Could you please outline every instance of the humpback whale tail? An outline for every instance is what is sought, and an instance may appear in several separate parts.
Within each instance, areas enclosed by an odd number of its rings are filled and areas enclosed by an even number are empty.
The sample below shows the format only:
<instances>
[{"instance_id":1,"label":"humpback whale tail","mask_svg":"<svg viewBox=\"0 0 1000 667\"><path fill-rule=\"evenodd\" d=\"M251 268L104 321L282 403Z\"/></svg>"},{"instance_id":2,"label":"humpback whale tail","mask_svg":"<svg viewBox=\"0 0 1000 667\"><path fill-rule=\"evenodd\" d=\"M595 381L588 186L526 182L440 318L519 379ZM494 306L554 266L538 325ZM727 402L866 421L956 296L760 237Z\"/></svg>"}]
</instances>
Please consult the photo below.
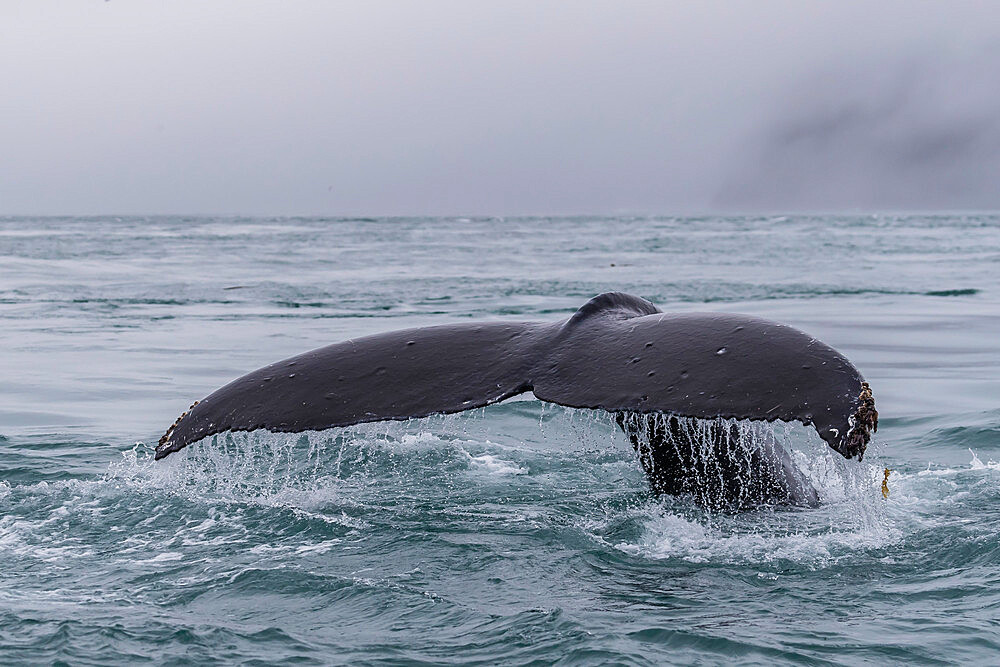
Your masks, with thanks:
<instances>
[{"instance_id":1,"label":"humpback whale tail","mask_svg":"<svg viewBox=\"0 0 1000 667\"><path fill-rule=\"evenodd\" d=\"M236 379L195 404L166 431L155 451L158 460L204 437L221 432L263 429L278 432L296 432L346 426L363 422L405 419L482 407L530 390L541 400L572 407L601 409L625 415L661 415L647 418L655 435L648 445L656 450L679 418L798 421L814 427L824 441L846 458L861 457L878 422L871 391L855 367L836 350L794 328L754 317L715 313L664 313L646 299L612 291L592 298L564 322L523 322L462 323L390 332L337 343L277 362ZM650 477L654 491L672 493L675 487ZM635 445L635 432L621 422Z\"/></svg>"}]
</instances>

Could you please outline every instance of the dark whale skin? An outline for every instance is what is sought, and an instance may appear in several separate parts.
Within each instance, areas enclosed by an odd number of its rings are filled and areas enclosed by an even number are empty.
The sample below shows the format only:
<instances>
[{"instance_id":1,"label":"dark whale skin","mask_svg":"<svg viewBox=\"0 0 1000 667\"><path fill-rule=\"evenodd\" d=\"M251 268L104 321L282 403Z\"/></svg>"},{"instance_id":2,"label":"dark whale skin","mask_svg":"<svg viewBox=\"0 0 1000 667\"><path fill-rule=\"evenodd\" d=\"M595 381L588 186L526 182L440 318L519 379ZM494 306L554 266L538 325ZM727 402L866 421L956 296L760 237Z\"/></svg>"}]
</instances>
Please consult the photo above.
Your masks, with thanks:
<instances>
[{"instance_id":1,"label":"dark whale skin","mask_svg":"<svg viewBox=\"0 0 1000 667\"><path fill-rule=\"evenodd\" d=\"M225 431L297 432L462 411L487 405L530 391L541 400L572 407L603 409L615 413L661 413L683 417L797 421L814 427L824 441L845 457L861 457L878 420L870 390L858 370L835 349L790 326L744 315L713 313L663 313L645 299L613 291L591 299L566 321L553 323L523 322L465 323L395 331L337 343L282 360L242 376L196 403L169 428L155 450L158 460L202 438Z\"/></svg>"}]
</instances>

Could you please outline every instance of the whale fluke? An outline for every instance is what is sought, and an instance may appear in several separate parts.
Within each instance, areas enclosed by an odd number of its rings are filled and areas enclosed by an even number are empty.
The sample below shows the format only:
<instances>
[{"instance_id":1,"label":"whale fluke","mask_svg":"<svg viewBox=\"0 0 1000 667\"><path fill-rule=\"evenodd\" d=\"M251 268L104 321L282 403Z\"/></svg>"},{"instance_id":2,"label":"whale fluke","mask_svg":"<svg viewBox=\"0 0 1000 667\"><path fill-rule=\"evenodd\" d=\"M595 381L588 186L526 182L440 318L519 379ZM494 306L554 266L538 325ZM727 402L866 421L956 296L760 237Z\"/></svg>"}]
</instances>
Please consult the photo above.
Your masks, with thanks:
<instances>
[{"instance_id":1,"label":"whale fluke","mask_svg":"<svg viewBox=\"0 0 1000 667\"><path fill-rule=\"evenodd\" d=\"M710 313L664 313L647 300L613 291L591 299L566 321L550 323L528 322L465 323L395 331L337 343L282 360L238 378L192 406L162 436L154 456L158 460L202 438L219 432L264 429L276 432L318 430L374 421L404 419L479 408L531 390L538 399L572 407L603 409L615 413L661 413L680 417L798 421L814 427L824 441L845 457L861 457L878 422L871 391L856 368L836 350L793 327L745 315Z\"/></svg>"}]
</instances>

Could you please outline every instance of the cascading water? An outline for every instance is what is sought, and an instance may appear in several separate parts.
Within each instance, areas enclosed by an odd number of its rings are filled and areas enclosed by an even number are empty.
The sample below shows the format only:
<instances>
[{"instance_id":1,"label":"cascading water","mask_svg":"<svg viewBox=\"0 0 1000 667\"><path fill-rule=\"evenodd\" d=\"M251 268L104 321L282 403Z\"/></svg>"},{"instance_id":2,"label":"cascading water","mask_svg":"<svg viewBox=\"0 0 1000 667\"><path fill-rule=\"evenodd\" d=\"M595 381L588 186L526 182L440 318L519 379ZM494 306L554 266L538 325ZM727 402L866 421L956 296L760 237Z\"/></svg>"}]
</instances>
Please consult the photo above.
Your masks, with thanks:
<instances>
[{"instance_id":1,"label":"cascading water","mask_svg":"<svg viewBox=\"0 0 1000 667\"><path fill-rule=\"evenodd\" d=\"M704 420L659 414L615 413L558 407L531 400L516 400L470 413L355 425L348 428L298 434L273 434L262 431L227 433L208 438L168 461L153 463L145 446L135 448L110 470L106 479L169 492L204 502L246 502L334 513L340 522L378 506L390 511L424 502L429 483L445 502L490 502L489 493L505 503L544 497L554 502L578 502L581 492L600 503L611 525L628 517L638 521L625 545L642 543L643 524L655 532L666 516L697 531L708 530L720 544L737 534L752 534L773 539L812 535L864 535L878 542L890 534L876 489L879 468L871 454L865 463L844 460L819 440L812 429L800 425L726 419ZM789 496L807 489L814 495L797 509L788 505ZM602 543L611 535L602 528L586 530ZM512 417L528 417L513 434L509 428ZM494 433L497 421L507 423L507 430Z\"/></svg>"},{"instance_id":2,"label":"cascading water","mask_svg":"<svg viewBox=\"0 0 1000 667\"><path fill-rule=\"evenodd\" d=\"M629 436L654 493L692 496L699 503L711 509L743 510L763 504L786 503L815 506L819 501L818 493L790 458L788 447L779 441L771 423L729 419L701 419L656 413L617 413L614 419Z\"/></svg>"}]
</instances>

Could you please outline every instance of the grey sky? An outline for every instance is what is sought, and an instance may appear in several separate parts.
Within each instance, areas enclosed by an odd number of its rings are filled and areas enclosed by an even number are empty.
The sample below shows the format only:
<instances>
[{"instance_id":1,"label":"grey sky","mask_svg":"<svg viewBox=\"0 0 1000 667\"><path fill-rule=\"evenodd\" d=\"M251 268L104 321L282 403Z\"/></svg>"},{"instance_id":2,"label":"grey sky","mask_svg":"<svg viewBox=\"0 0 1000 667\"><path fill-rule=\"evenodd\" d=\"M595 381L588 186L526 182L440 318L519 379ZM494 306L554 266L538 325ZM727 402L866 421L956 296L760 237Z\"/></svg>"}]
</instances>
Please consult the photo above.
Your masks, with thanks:
<instances>
[{"instance_id":1,"label":"grey sky","mask_svg":"<svg viewBox=\"0 0 1000 667\"><path fill-rule=\"evenodd\" d=\"M188 213L376 215L414 214L643 213L715 210L997 208L1000 200L1000 4L988 2L399 2L124 0L0 1L0 213Z\"/></svg>"}]
</instances>

